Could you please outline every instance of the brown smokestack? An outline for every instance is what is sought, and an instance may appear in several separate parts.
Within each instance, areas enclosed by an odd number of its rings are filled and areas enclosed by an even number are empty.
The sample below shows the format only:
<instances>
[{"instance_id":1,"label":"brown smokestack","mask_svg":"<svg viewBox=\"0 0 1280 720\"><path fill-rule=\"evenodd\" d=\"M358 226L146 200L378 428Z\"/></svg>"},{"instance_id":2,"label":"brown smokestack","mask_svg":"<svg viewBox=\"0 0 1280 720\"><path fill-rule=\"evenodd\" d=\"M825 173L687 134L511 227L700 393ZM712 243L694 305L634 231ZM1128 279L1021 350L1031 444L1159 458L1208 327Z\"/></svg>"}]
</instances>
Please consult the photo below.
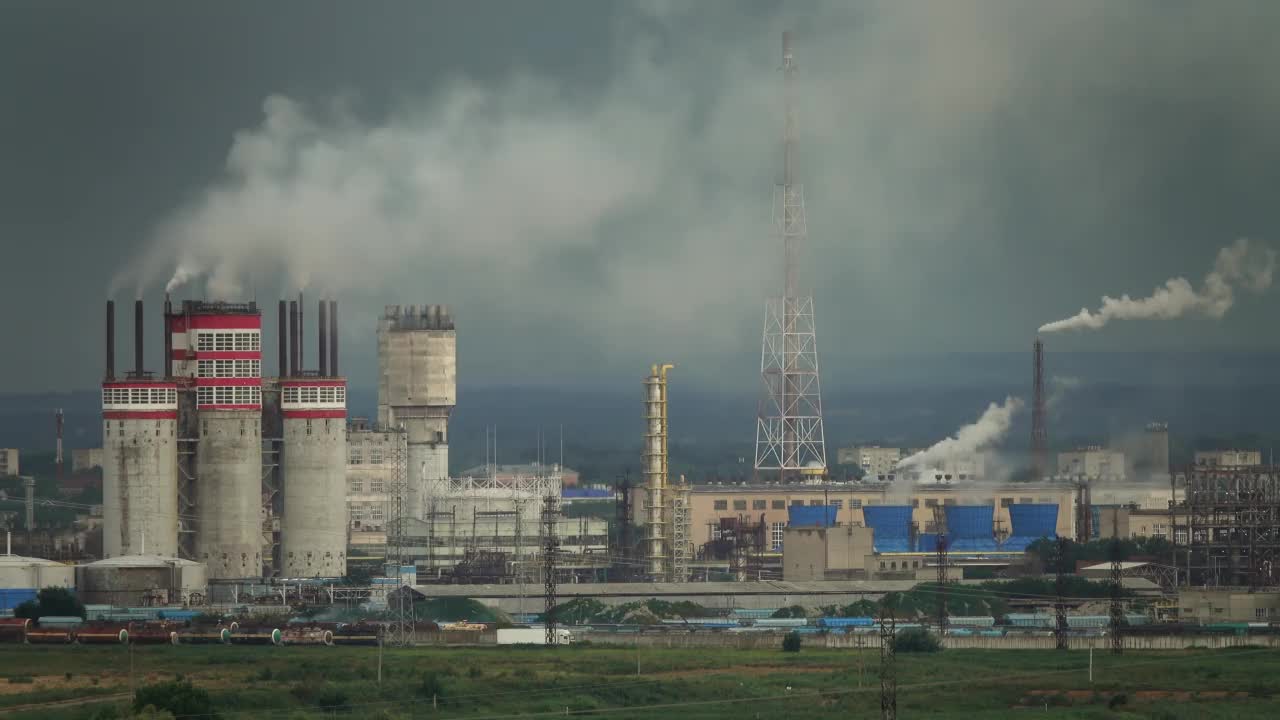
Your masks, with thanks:
<instances>
[{"instance_id":1,"label":"brown smokestack","mask_svg":"<svg viewBox=\"0 0 1280 720\"><path fill-rule=\"evenodd\" d=\"M329 362L329 370L333 377L340 376L338 360L338 341L337 318L337 305L335 300L329 300L329 336L328 340L330 357Z\"/></svg>"},{"instance_id":2,"label":"brown smokestack","mask_svg":"<svg viewBox=\"0 0 1280 720\"><path fill-rule=\"evenodd\" d=\"M141 377L144 372L144 327L143 322L144 318L143 301L140 299L135 301L135 371L137 376Z\"/></svg>"},{"instance_id":3,"label":"brown smokestack","mask_svg":"<svg viewBox=\"0 0 1280 720\"><path fill-rule=\"evenodd\" d=\"M296 377L298 374L298 309L296 301L289 301L289 336L290 340L289 355L289 377Z\"/></svg>"},{"instance_id":4,"label":"brown smokestack","mask_svg":"<svg viewBox=\"0 0 1280 720\"><path fill-rule=\"evenodd\" d=\"M288 354L288 325L287 304L285 300L280 300L278 306L278 375L281 377L289 377Z\"/></svg>"},{"instance_id":5,"label":"brown smokestack","mask_svg":"<svg viewBox=\"0 0 1280 720\"><path fill-rule=\"evenodd\" d=\"M318 303L318 366L320 377L328 377L328 361L327 338L326 311L326 301L320 300Z\"/></svg>"},{"instance_id":6,"label":"brown smokestack","mask_svg":"<svg viewBox=\"0 0 1280 720\"><path fill-rule=\"evenodd\" d=\"M105 376L107 380L113 380L115 376L115 309L113 300L108 300L106 304L106 367Z\"/></svg>"},{"instance_id":7,"label":"brown smokestack","mask_svg":"<svg viewBox=\"0 0 1280 720\"><path fill-rule=\"evenodd\" d=\"M172 303L169 294L165 293L162 334L164 345L164 355L162 364L164 371L164 378L171 378L173 373L172 358L172 334L170 324L170 318L172 314Z\"/></svg>"}]
</instances>

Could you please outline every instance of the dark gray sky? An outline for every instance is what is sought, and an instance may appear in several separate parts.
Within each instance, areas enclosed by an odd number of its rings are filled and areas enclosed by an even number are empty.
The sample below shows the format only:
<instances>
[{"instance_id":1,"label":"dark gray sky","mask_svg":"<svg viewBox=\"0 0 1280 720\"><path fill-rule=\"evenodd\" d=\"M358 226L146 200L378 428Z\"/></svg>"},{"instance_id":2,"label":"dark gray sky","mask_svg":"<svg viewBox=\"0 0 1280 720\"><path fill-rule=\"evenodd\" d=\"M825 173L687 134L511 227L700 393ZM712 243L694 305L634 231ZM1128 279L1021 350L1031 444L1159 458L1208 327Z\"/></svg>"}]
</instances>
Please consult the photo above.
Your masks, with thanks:
<instances>
[{"instance_id":1,"label":"dark gray sky","mask_svg":"<svg viewBox=\"0 0 1280 720\"><path fill-rule=\"evenodd\" d=\"M0 392L89 387L101 376L101 302L142 292L157 313L159 293L180 264L196 275L174 295L276 298L283 292L333 293L343 305L345 369L355 382L372 383L374 316L385 303L451 303L458 321L463 383L634 381L653 360L674 360L687 378L750 389L757 369L762 298L780 284L780 249L771 236L769 204L780 161L780 31L792 27L801 71L801 162L810 225L805 278L816 294L826 386L851 383L869 356L1026 349L1037 326L1097 305L1101 294L1145 294L1172 276L1200 283L1219 249L1241 235L1280 244L1276 207L1280 116L1280 4L1272 2L749 2L584 2L10 2L0 5L0 244L0 291L7 348L0 355ZM1275 295L1242 295L1225 319L1114 323L1100 332L1055 336L1054 346L1069 350L1276 349L1269 325L1280 300Z\"/></svg>"}]
</instances>

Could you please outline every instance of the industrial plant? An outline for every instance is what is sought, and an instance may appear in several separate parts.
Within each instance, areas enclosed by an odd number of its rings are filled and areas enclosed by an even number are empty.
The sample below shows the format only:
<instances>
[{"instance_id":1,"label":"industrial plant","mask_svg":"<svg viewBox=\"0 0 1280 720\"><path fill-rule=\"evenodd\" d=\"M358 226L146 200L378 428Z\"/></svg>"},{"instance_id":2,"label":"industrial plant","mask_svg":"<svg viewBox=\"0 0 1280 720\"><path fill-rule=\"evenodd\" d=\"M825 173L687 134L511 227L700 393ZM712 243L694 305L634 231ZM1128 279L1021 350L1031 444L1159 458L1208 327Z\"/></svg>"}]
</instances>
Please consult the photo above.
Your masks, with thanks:
<instances>
[{"instance_id":1,"label":"industrial plant","mask_svg":"<svg viewBox=\"0 0 1280 720\"><path fill-rule=\"evenodd\" d=\"M556 603L567 595L617 605L652 597L724 608L722 622L786 619L735 613L868 601L930 582L942 594L952 583L1066 574L1062 547L1109 542L1108 562L1069 570L1110 581L1109 628L1147 623L1121 607L1120 588L1150 593L1152 621L1210 615L1221 606L1248 607L1258 621L1280 620L1280 473L1252 449L1200 450L1189 468L1170 467L1169 426L1159 420L1133 429L1126 441L1050 448L1049 349L1039 335L1030 344L1029 402L1011 394L955 433L924 448L883 440L838 448L829 464L820 379L814 296L803 288L799 260L807 235L806 208L796 160L795 59L789 32L781 38L784 99L783 168L772 205L781 258L781 295L766 300L753 450L741 453L742 476L686 479L673 462L682 422L669 380L685 370L657 361L639 381L632 437L642 481L571 488L563 458L549 463L540 437L536 461L501 466L497 427L487 429L485 463L455 474L450 468L451 420L458 405L458 329L450 305L393 305L354 321L377 332L377 406L371 417L348 417L348 379L340 372L338 304L319 299L309 320L303 296L279 301L268 328L256 301L165 300L159 323L147 318L142 299L133 303L131 367L117 366L116 302L105 302L105 370L101 385L102 446L72 451L75 472L101 467L101 553L81 553L79 566L9 553L0 558L0 611L32 600L39 588L73 588L87 604L133 609L340 604L386 614L385 636L398 643L413 637L415 599L468 596L546 627L548 643L557 643ZM1024 406L1030 410L1030 434L1011 462L997 455ZM1087 312L1040 328L1042 335L1111 321ZM1117 547L1155 539L1161 555L1123 563ZM148 364L144 340L149 324L161 330L164 355ZM0 450L0 475L20 475L19 452ZM33 525L34 483L23 479L27 531ZM275 332L275 368L264 367L265 330ZM1046 598L1033 616L1018 627L1048 627ZM570 512L566 506L585 497L598 504L591 512ZM62 414L58 413L57 473L62 484ZM850 625L822 616L821 632ZM1053 626L1065 634L1069 625L1061 608ZM751 416L746 413L741 441L751 442ZM945 600L935 629L946 633ZM315 332L308 358L307 323ZM1244 245L1223 257L1243 257Z\"/></svg>"}]
</instances>

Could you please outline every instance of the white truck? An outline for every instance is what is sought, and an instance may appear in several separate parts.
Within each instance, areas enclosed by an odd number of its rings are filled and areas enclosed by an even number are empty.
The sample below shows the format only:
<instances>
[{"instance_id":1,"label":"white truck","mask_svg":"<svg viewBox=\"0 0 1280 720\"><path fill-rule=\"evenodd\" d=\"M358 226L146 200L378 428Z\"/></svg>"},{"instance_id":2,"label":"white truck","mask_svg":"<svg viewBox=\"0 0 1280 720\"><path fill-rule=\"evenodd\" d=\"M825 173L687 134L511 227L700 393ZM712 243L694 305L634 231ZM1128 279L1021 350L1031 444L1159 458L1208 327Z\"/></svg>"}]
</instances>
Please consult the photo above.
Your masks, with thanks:
<instances>
[{"instance_id":1,"label":"white truck","mask_svg":"<svg viewBox=\"0 0 1280 720\"><path fill-rule=\"evenodd\" d=\"M497 645L515 645L519 644L534 645L547 645L547 641L545 628L501 628L496 631ZM572 633L566 629L556 628L557 645L567 645L573 642Z\"/></svg>"}]
</instances>

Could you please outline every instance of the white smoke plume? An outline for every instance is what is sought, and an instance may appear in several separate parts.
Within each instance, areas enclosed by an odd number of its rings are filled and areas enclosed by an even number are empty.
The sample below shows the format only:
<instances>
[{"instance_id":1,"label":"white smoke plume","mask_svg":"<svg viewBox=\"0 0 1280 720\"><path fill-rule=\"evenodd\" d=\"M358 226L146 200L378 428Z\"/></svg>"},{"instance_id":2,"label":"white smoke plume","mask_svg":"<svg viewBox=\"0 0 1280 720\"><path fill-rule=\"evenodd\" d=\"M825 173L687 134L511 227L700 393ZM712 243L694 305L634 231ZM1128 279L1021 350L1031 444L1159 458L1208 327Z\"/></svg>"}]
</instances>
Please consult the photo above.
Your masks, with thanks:
<instances>
[{"instance_id":1,"label":"white smoke plume","mask_svg":"<svg viewBox=\"0 0 1280 720\"><path fill-rule=\"evenodd\" d=\"M1101 308L1096 313L1084 308L1075 316L1043 325L1038 330L1043 333L1101 328L1113 320L1152 319L1174 319L1190 313L1202 314L1215 319L1221 319L1234 304L1236 286L1260 293L1270 287L1277 253L1270 248L1242 238L1220 250L1213 269L1206 277L1200 291L1195 290L1189 281L1182 277L1172 278L1146 298L1132 298L1126 294L1118 298L1103 296Z\"/></svg>"},{"instance_id":2,"label":"white smoke plume","mask_svg":"<svg viewBox=\"0 0 1280 720\"><path fill-rule=\"evenodd\" d=\"M982 451L995 445L1008 433L1014 416L1023 406L1021 398L1010 396L1001 404L991 403L976 421L959 429L956 434L937 443L900 461L896 467L900 470L940 466L948 460Z\"/></svg>"},{"instance_id":3,"label":"white smoke plume","mask_svg":"<svg viewBox=\"0 0 1280 720\"><path fill-rule=\"evenodd\" d=\"M1051 412L1055 411L1068 394L1073 392L1083 385L1083 381L1079 378L1074 376L1052 376L1049 381L1050 392L1046 401L1046 409Z\"/></svg>"}]
</instances>

